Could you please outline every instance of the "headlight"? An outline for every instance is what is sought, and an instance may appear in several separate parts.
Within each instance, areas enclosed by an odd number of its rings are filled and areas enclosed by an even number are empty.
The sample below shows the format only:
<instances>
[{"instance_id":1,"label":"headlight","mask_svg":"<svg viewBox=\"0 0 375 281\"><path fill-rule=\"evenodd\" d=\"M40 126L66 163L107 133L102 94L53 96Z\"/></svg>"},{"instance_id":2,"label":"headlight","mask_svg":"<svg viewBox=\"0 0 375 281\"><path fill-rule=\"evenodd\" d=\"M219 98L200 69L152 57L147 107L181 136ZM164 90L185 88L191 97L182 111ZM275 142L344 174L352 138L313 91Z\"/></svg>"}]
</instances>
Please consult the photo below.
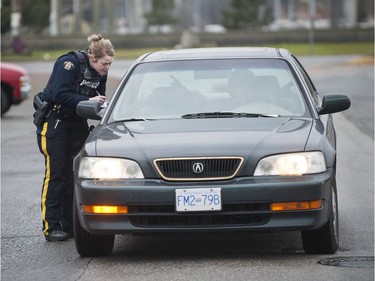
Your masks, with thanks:
<instances>
[{"instance_id":1,"label":"headlight","mask_svg":"<svg viewBox=\"0 0 375 281\"><path fill-rule=\"evenodd\" d=\"M136 162L130 160L124 159L111 158L91 157L83 157L80 163L78 175L80 178L97 179L131 179L144 178L143 174L139 166Z\"/></svg>"},{"instance_id":2,"label":"headlight","mask_svg":"<svg viewBox=\"0 0 375 281\"><path fill-rule=\"evenodd\" d=\"M21 76L20 79L20 87L21 91L30 91L31 89L31 85L29 76Z\"/></svg>"},{"instance_id":3,"label":"headlight","mask_svg":"<svg viewBox=\"0 0 375 281\"><path fill-rule=\"evenodd\" d=\"M298 175L321 173L326 170L325 159L322 152L305 152L301 153L295 153L276 155L267 157L260 160L254 172L254 176L277 175L287 176Z\"/></svg>"}]
</instances>

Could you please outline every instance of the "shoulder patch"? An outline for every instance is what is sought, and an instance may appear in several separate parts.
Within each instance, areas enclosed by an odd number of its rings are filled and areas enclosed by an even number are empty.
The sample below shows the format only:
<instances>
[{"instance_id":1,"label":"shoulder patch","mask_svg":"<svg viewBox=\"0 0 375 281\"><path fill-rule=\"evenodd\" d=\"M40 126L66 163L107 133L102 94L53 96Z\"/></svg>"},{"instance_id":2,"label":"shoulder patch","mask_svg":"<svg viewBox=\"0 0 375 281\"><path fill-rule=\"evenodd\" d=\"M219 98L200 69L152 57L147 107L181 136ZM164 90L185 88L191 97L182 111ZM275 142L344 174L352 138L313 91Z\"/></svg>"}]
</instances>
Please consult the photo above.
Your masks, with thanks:
<instances>
[{"instance_id":1,"label":"shoulder patch","mask_svg":"<svg viewBox=\"0 0 375 281\"><path fill-rule=\"evenodd\" d=\"M74 65L71 61L65 61L64 64L64 69L68 70L69 71L73 69L74 69L75 66Z\"/></svg>"}]
</instances>

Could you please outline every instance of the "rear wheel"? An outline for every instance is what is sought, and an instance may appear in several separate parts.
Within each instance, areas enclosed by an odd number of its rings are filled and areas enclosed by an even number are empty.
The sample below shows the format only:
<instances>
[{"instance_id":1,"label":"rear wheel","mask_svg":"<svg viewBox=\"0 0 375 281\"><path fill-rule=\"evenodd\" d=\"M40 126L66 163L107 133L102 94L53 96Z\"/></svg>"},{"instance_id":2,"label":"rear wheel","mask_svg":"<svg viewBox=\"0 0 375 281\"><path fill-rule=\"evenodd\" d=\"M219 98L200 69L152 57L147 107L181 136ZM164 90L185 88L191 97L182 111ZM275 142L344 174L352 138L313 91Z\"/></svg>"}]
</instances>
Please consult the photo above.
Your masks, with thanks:
<instances>
[{"instance_id":1,"label":"rear wheel","mask_svg":"<svg viewBox=\"0 0 375 281\"><path fill-rule=\"evenodd\" d=\"M302 238L303 248L307 254L332 254L336 252L339 247L339 229L338 208L337 191L336 184L335 173L334 173L331 190L330 209L329 219L327 223L322 227L318 229L309 231L302 231Z\"/></svg>"},{"instance_id":2,"label":"rear wheel","mask_svg":"<svg viewBox=\"0 0 375 281\"><path fill-rule=\"evenodd\" d=\"M84 257L91 256L105 256L109 255L112 251L114 245L114 241L115 235L97 235L91 234L82 228L79 221L77 204L75 199L73 205L74 210L73 214L74 226L74 233L76 249L80 256Z\"/></svg>"}]
</instances>

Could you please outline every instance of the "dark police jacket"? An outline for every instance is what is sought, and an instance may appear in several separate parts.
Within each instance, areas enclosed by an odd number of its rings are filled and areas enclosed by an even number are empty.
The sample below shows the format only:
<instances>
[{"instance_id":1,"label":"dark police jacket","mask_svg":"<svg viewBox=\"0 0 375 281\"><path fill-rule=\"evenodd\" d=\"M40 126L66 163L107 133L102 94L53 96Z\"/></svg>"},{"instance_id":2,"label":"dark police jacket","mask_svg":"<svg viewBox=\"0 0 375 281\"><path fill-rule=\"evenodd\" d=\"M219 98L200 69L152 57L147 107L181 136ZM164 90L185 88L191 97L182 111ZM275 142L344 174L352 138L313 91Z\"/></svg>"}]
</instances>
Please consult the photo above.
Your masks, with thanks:
<instances>
[{"instance_id":1,"label":"dark police jacket","mask_svg":"<svg viewBox=\"0 0 375 281\"><path fill-rule=\"evenodd\" d=\"M82 55L81 60L77 57L76 52L70 52L58 58L54 65L52 73L46 87L41 96L42 100L46 101L54 105L60 106L62 112L69 113L70 117L78 117L75 113L75 108L80 101L88 100L91 97L98 95L105 95L107 75L101 76L90 66L88 55L84 52L78 52L83 55L85 61L82 62Z\"/></svg>"}]
</instances>

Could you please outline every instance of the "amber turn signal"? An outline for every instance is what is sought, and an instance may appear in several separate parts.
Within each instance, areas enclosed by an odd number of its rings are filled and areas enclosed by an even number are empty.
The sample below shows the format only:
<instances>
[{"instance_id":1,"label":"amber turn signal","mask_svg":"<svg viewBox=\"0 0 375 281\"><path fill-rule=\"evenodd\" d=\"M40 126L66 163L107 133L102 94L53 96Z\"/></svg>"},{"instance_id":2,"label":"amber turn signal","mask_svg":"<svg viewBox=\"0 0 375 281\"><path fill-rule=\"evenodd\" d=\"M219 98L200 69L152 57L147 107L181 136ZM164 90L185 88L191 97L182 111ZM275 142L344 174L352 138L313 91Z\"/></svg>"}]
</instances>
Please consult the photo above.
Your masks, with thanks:
<instances>
[{"instance_id":1,"label":"amber turn signal","mask_svg":"<svg viewBox=\"0 0 375 281\"><path fill-rule=\"evenodd\" d=\"M84 213L101 214L127 214L128 212L128 207L126 206L118 206L92 205L82 205L82 209Z\"/></svg>"},{"instance_id":2,"label":"amber turn signal","mask_svg":"<svg viewBox=\"0 0 375 281\"><path fill-rule=\"evenodd\" d=\"M305 210L310 210L317 209L321 208L322 204L322 200L313 200L315 201L310 201L292 202L288 202L272 203L271 206L271 211L276 211L274 212L281 211L286 211Z\"/></svg>"}]
</instances>

